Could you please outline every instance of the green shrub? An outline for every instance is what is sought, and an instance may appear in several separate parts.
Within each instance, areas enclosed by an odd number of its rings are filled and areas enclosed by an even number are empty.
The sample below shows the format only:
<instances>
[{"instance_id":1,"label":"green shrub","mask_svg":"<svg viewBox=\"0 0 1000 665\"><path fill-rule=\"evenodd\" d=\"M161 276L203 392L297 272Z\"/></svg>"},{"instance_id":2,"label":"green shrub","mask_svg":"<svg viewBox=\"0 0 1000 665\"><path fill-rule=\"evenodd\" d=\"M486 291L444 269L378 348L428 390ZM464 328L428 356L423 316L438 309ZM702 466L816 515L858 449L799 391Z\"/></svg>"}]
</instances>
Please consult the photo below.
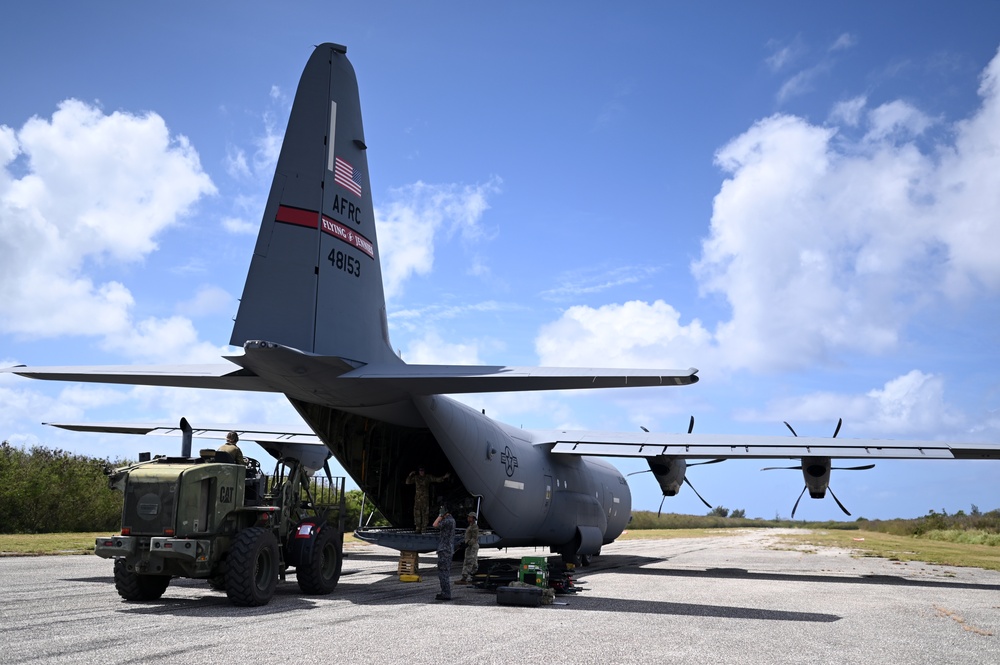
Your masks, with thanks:
<instances>
[{"instance_id":1,"label":"green shrub","mask_svg":"<svg viewBox=\"0 0 1000 665\"><path fill-rule=\"evenodd\" d=\"M120 524L122 494L109 491L104 469L110 465L120 465L126 462L92 458L63 451L36 446L27 450L15 447L4 441L0 446L0 533L41 533L116 530Z\"/></svg>"}]
</instances>

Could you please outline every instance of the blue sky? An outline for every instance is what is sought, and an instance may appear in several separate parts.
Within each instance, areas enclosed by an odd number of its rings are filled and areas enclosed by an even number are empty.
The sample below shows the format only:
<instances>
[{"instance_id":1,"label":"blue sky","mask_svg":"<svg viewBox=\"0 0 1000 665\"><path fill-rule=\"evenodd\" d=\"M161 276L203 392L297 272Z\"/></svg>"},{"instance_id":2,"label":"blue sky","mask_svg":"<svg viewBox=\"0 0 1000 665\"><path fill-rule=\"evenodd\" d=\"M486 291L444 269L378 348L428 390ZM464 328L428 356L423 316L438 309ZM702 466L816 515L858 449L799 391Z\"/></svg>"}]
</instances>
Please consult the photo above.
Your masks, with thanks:
<instances>
[{"instance_id":1,"label":"blue sky","mask_svg":"<svg viewBox=\"0 0 1000 665\"><path fill-rule=\"evenodd\" d=\"M785 419L801 434L828 435L844 417L842 436L1000 442L1000 6L993 2L699 3L367 3L103 3L89 7L41 1L7 8L0 57L0 365L214 362L235 350L226 346L296 82L314 43L345 43L359 78L393 343L409 362L622 367L699 367L701 382L690 388L609 392L471 396L462 400L505 422L526 427L683 431L694 414L698 433L785 434ZM42 421L297 422L293 410L276 396L46 383L0 374L0 436L18 445L42 444L92 455L119 457L174 444L167 441L61 432L40 426ZM856 516L887 517L1000 507L995 462L886 462L867 472L834 472L830 487ZM732 461L688 472L708 501L765 518L788 514L803 484L797 471L759 472L764 463ZM661 498L652 476L632 477L634 508L656 510ZM800 504L798 518L840 518L830 498ZM702 513L702 505L687 488L663 505L666 511ZM640 460L617 464L625 473L646 468Z\"/></svg>"}]
</instances>

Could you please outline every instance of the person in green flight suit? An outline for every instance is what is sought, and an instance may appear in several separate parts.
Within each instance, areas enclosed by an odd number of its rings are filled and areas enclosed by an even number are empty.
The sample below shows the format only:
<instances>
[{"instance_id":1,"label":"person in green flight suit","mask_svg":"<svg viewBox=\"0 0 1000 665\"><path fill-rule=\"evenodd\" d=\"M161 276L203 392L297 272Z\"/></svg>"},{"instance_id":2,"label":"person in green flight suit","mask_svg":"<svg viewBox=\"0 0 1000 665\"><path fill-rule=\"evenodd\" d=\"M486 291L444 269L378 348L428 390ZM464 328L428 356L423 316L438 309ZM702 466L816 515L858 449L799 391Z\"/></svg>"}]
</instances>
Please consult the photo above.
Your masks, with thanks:
<instances>
[{"instance_id":1,"label":"person in green flight suit","mask_svg":"<svg viewBox=\"0 0 1000 665\"><path fill-rule=\"evenodd\" d=\"M428 524L429 516L429 500L431 483L440 482L450 477L450 473L446 473L442 476L434 476L426 474L424 467L420 467L417 471L411 471L405 479L405 483L415 485L415 493L413 513L416 533L421 533Z\"/></svg>"}]
</instances>

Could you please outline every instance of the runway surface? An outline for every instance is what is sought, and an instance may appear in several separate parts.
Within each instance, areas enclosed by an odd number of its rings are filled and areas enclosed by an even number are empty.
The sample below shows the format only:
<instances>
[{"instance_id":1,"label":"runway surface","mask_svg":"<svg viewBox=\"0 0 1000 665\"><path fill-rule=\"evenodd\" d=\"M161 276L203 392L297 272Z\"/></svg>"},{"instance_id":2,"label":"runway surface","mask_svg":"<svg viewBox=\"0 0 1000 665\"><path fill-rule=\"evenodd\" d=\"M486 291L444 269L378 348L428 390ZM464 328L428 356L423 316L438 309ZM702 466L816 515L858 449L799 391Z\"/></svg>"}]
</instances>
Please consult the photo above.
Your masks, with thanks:
<instances>
[{"instance_id":1,"label":"runway surface","mask_svg":"<svg viewBox=\"0 0 1000 665\"><path fill-rule=\"evenodd\" d=\"M562 605L527 608L499 606L493 593L456 586L454 602L434 602L438 587L431 554L420 557L422 583L398 582L396 552L368 545L350 547L340 582L332 596L303 597L292 577L280 585L274 601L262 608L237 608L203 582L175 579L162 599L147 603L124 603L115 593L109 561L92 556L0 558L0 663L151 662L169 658L177 662L255 662L496 663L1000 663L1000 572L853 557L845 550L790 547L779 542L780 532L759 530L696 539L621 541L605 547L601 555L578 575L587 591L557 599ZM506 552L483 552L483 557L545 556L545 550L519 549Z\"/></svg>"}]
</instances>

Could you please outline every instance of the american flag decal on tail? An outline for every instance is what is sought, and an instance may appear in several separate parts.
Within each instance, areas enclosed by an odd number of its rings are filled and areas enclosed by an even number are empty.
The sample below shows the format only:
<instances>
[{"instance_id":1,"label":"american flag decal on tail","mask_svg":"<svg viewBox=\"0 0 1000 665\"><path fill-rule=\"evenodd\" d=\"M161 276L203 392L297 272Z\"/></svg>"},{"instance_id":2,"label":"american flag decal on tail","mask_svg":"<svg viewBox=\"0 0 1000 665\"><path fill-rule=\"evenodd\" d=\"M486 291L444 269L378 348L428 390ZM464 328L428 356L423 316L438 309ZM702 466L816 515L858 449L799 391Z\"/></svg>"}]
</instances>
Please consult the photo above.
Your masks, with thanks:
<instances>
[{"instance_id":1,"label":"american flag decal on tail","mask_svg":"<svg viewBox=\"0 0 1000 665\"><path fill-rule=\"evenodd\" d=\"M362 192L361 183L361 172L353 167L348 162L337 156L335 160L334 178L335 182L350 191L357 196L361 196Z\"/></svg>"}]
</instances>

